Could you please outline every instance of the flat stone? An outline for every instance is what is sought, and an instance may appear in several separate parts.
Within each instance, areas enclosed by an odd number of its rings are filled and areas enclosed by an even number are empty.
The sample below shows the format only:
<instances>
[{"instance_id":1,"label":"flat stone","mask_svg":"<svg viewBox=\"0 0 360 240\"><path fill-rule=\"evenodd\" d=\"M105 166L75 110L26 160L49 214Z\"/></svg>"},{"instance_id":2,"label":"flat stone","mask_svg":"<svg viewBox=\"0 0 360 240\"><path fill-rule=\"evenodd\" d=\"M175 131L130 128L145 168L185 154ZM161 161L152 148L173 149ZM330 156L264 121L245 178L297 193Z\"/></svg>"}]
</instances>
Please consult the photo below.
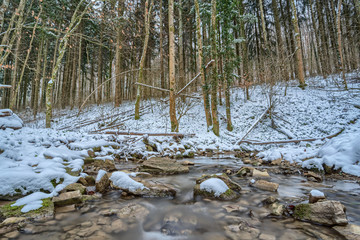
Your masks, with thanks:
<instances>
[{"instance_id":1,"label":"flat stone","mask_svg":"<svg viewBox=\"0 0 360 240\"><path fill-rule=\"evenodd\" d=\"M140 220L141 220L145 219L148 215L150 213L148 209L143 206L139 204L129 204L117 211L117 216L122 219L126 219L133 218Z\"/></svg>"},{"instance_id":2,"label":"flat stone","mask_svg":"<svg viewBox=\"0 0 360 240\"><path fill-rule=\"evenodd\" d=\"M334 229L345 238L348 240L360 240L360 226L353 224L349 224L345 226L334 226L333 229Z\"/></svg>"},{"instance_id":3,"label":"flat stone","mask_svg":"<svg viewBox=\"0 0 360 240\"><path fill-rule=\"evenodd\" d=\"M119 219L115 220L115 221L111 223L111 231L114 233L118 233L122 232L127 231L128 227L126 223L122 220L120 219Z\"/></svg>"},{"instance_id":4,"label":"flat stone","mask_svg":"<svg viewBox=\"0 0 360 240\"><path fill-rule=\"evenodd\" d=\"M269 191L273 191L273 192L277 191L277 190L279 186L279 184L271 182L270 182L263 180L257 180L252 186L262 190Z\"/></svg>"},{"instance_id":5,"label":"flat stone","mask_svg":"<svg viewBox=\"0 0 360 240\"><path fill-rule=\"evenodd\" d=\"M327 199L325 197L325 195L323 196L319 196L317 195L313 196L310 191L309 198L309 203L315 203L321 200Z\"/></svg>"},{"instance_id":6,"label":"flat stone","mask_svg":"<svg viewBox=\"0 0 360 240\"><path fill-rule=\"evenodd\" d=\"M276 237L272 235L268 234L261 233L259 237L259 240L276 240Z\"/></svg>"},{"instance_id":7,"label":"flat stone","mask_svg":"<svg viewBox=\"0 0 360 240\"><path fill-rule=\"evenodd\" d=\"M19 231L14 231L10 232L4 235L5 238L13 239L17 238L20 234Z\"/></svg>"},{"instance_id":8,"label":"flat stone","mask_svg":"<svg viewBox=\"0 0 360 240\"><path fill-rule=\"evenodd\" d=\"M69 185L64 188L63 192L66 192L75 191L79 190L81 194L85 194L86 190L86 187L83 185L79 183L73 183Z\"/></svg>"},{"instance_id":9,"label":"flat stone","mask_svg":"<svg viewBox=\"0 0 360 240\"><path fill-rule=\"evenodd\" d=\"M56 209L56 213L64 213L71 212L76 210L75 205L76 204L74 204L70 205L61 207L57 207Z\"/></svg>"},{"instance_id":10,"label":"flat stone","mask_svg":"<svg viewBox=\"0 0 360 240\"><path fill-rule=\"evenodd\" d=\"M82 201L82 196L79 190L75 191L63 193L56 197L53 197L52 202L53 202L55 206L63 206L68 205L81 203Z\"/></svg>"},{"instance_id":11,"label":"flat stone","mask_svg":"<svg viewBox=\"0 0 360 240\"><path fill-rule=\"evenodd\" d=\"M300 204L296 206L294 211L294 215L297 219L302 220L309 221L314 223L332 226L335 225L346 225L348 222L345 212L345 207L338 201L329 200L325 201L318 202L311 204Z\"/></svg>"},{"instance_id":12,"label":"flat stone","mask_svg":"<svg viewBox=\"0 0 360 240\"><path fill-rule=\"evenodd\" d=\"M322 176L320 176L320 175L310 171L308 172L303 175L309 179L307 180L312 179L314 179L318 182L322 182Z\"/></svg>"},{"instance_id":13,"label":"flat stone","mask_svg":"<svg viewBox=\"0 0 360 240\"><path fill-rule=\"evenodd\" d=\"M195 163L187 160L183 161L182 160L181 164L186 166L187 165L195 165Z\"/></svg>"},{"instance_id":14,"label":"flat stone","mask_svg":"<svg viewBox=\"0 0 360 240\"><path fill-rule=\"evenodd\" d=\"M239 213L243 213L247 211L248 209L248 208L240 206L239 204L227 204L229 205L225 205L221 207L228 213L232 213L234 212Z\"/></svg>"},{"instance_id":15,"label":"flat stone","mask_svg":"<svg viewBox=\"0 0 360 240\"><path fill-rule=\"evenodd\" d=\"M140 166L140 170L144 172L148 172L152 174L161 174L168 175L185 173L189 172L189 168L188 166L184 166L175 160L173 159L165 158L153 157L148 160L144 161L142 165Z\"/></svg>"},{"instance_id":16,"label":"flat stone","mask_svg":"<svg viewBox=\"0 0 360 240\"><path fill-rule=\"evenodd\" d=\"M260 178L270 178L270 176L267 171L260 171L256 169L253 169L252 173L252 177L257 179Z\"/></svg>"},{"instance_id":17,"label":"flat stone","mask_svg":"<svg viewBox=\"0 0 360 240\"><path fill-rule=\"evenodd\" d=\"M0 225L1 226L3 226L13 224L17 224L17 223L25 221L27 219L24 217L8 217L10 218L6 218Z\"/></svg>"}]
</instances>

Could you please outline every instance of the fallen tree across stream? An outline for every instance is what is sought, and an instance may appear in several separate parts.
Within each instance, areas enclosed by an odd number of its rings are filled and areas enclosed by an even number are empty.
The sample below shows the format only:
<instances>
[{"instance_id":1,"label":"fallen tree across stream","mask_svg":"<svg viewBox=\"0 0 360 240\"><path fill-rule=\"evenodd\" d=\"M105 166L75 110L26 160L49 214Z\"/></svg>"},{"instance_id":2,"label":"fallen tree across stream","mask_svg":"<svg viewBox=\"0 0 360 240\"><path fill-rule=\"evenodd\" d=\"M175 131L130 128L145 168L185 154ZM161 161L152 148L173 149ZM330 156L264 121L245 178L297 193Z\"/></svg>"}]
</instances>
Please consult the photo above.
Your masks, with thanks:
<instances>
[{"instance_id":1,"label":"fallen tree across stream","mask_svg":"<svg viewBox=\"0 0 360 240\"><path fill-rule=\"evenodd\" d=\"M149 136L165 136L182 137L194 137L195 135L196 134L191 134L173 133L149 133L131 132L125 132L111 131L107 131L105 132L91 132L89 133L98 134L103 134L120 135L125 135L142 136L146 135Z\"/></svg>"}]
</instances>

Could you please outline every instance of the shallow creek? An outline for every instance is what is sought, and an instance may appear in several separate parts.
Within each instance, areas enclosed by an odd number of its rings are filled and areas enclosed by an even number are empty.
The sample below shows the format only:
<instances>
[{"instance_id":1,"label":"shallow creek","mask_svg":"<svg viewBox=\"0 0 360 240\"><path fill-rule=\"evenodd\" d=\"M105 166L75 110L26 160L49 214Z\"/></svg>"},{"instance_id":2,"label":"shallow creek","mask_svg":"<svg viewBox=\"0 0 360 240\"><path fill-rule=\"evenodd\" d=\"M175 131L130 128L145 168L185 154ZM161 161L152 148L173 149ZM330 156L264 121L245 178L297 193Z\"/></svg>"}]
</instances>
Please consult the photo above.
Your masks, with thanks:
<instances>
[{"instance_id":1,"label":"shallow creek","mask_svg":"<svg viewBox=\"0 0 360 240\"><path fill-rule=\"evenodd\" d=\"M223 202L198 199L194 199L192 190L196 179L203 174L221 173L225 168L240 168L242 164L235 159L229 158L208 158L204 157L192 159L195 164L188 174L167 176L156 176L145 179L157 182L170 184L177 189L176 199L140 198L124 199L119 191L111 191L103 195L101 199L88 202L74 211L56 213L55 219L44 222L35 222L27 225L16 239L149 239L262 239L266 240L279 239L341 239L339 235L331 228L293 220L292 218L269 217L263 217L266 210L261 201L273 194L281 203L287 204L298 203L306 200L309 193L313 188L324 192L328 199L341 201L346 207L349 222L360 225L360 185L353 181L324 181L321 185L309 182L300 175L278 175L270 173L272 181L280 184L277 194L256 189L249 186L249 179L244 179L233 177L231 178L241 185L242 189L240 198L234 202ZM238 232L233 229L239 225L252 231ZM119 170L126 169L134 166L130 164L118 165ZM226 211L235 208L237 209L233 211Z\"/></svg>"}]
</instances>

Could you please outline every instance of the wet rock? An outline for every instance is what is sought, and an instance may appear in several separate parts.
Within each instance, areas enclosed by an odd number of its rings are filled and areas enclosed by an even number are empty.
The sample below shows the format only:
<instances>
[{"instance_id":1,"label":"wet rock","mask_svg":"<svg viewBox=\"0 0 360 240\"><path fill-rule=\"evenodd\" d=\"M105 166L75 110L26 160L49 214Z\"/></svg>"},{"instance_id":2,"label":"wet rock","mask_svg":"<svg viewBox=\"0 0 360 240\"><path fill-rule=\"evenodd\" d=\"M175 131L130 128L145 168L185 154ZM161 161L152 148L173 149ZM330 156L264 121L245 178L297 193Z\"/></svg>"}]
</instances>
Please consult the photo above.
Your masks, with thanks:
<instances>
[{"instance_id":1,"label":"wet rock","mask_svg":"<svg viewBox=\"0 0 360 240\"><path fill-rule=\"evenodd\" d=\"M252 173L252 177L257 179L261 178L259 179L264 178L270 178L270 176L266 170L264 171L260 171L256 169L253 169Z\"/></svg>"},{"instance_id":2,"label":"wet rock","mask_svg":"<svg viewBox=\"0 0 360 240\"><path fill-rule=\"evenodd\" d=\"M311 181L318 182L322 182L322 176L320 176L320 175L310 171L306 173L305 172L304 176L307 177L308 180Z\"/></svg>"},{"instance_id":3,"label":"wet rock","mask_svg":"<svg viewBox=\"0 0 360 240\"><path fill-rule=\"evenodd\" d=\"M84 179L86 178L80 177L77 183L82 184L84 186L88 186L88 182Z\"/></svg>"},{"instance_id":4,"label":"wet rock","mask_svg":"<svg viewBox=\"0 0 360 240\"><path fill-rule=\"evenodd\" d=\"M62 192L66 192L75 191L79 190L81 194L85 194L86 190L86 187L79 183L73 183L71 184L67 186L66 186Z\"/></svg>"},{"instance_id":5,"label":"wet rock","mask_svg":"<svg viewBox=\"0 0 360 240\"><path fill-rule=\"evenodd\" d=\"M110 223L110 219L105 217L100 217L99 219L98 217L97 224L98 225L109 225Z\"/></svg>"},{"instance_id":6,"label":"wet rock","mask_svg":"<svg viewBox=\"0 0 360 240\"><path fill-rule=\"evenodd\" d=\"M88 237L92 235L97 231L99 230L99 227L96 225L94 225L90 227L84 229L78 230L76 234L81 237L86 238L84 237Z\"/></svg>"},{"instance_id":7,"label":"wet rock","mask_svg":"<svg viewBox=\"0 0 360 240\"><path fill-rule=\"evenodd\" d=\"M223 200L227 201L229 200L233 200L239 198L239 193L241 190L241 186L231 180L226 174L215 174L213 175L203 175L203 176L196 180L196 184L194 187L194 197L199 196L212 199ZM228 189L226 191L219 195L212 191L208 191L204 189L201 189L201 184L207 180L212 179L212 178L216 179L220 179L226 185Z\"/></svg>"},{"instance_id":8,"label":"wet rock","mask_svg":"<svg viewBox=\"0 0 360 240\"><path fill-rule=\"evenodd\" d=\"M194 162L190 162L192 161L184 160L186 161L182 161L181 164L186 166L187 165L195 165Z\"/></svg>"},{"instance_id":9,"label":"wet rock","mask_svg":"<svg viewBox=\"0 0 360 240\"><path fill-rule=\"evenodd\" d=\"M278 199L274 196L270 196L268 197L261 202L265 205L269 205L274 203L278 201Z\"/></svg>"},{"instance_id":10,"label":"wet rock","mask_svg":"<svg viewBox=\"0 0 360 240\"><path fill-rule=\"evenodd\" d=\"M285 206L284 205L277 202L273 203L269 206L269 208L271 211L271 215L280 216L282 216L283 215L285 210Z\"/></svg>"},{"instance_id":11,"label":"wet rock","mask_svg":"<svg viewBox=\"0 0 360 240\"><path fill-rule=\"evenodd\" d=\"M312 190L309 195L309 203L315 203L319 201L320 200L324 200L325 198L325 197L324 193L321 192L317 190Z\"/></svg>"},{"instance_id":12,"label":"wet rock","mask_svg":"<svg viewBox=\"0 0 360 240\"><path fill-rule=\"evenodd\" d=\"M94 186L95 184L95 178L93 176L89 176L89 175L85 177L85 179L88 185L86 186Z\"/></svg>"},{"instance_id":13,"label":"wet rock","mask_svg":"<svg viewBox=\"0 0 360 240\"><path fill-rule=\"evenodd\" d=\"M53 202L55 206L63 206L68 205L81 203L82 201L82 195L79 190L75 191L62 193L58 196L57 197L53 197L52 202Z\"/></svg>"},{"instance_id":14,"label":"wet rock","mask_svg":"<svg viewBox=\"0 0 360 240\"><path fill-rule=\"evenodd\" d=\"M273 192L277 191L277 190L279 186L279 184L271 182L270 182L263 180L259 180L255 181L255 183L251 184L253 187L263 190L268 191L273 191Z\"/></svg>"},{"instance_id":15,"label":"wet rock","mask_svg":"<svg viewBox=\"0 0 360 240\"><path fill-rule=\"evenodd\" d=\"M15 230L17 231L13 231L5 234L4 237L6 238L13 239L17 238L20 234L19 231Z\"/></svg>"},{"instance_id":16,"label":"wet rock","mask_svg":"<svg viewBox=\"0 0 360 240\"><path fill-rule=\"evenodd\" d=\"M353 224L349 224L345 226L334 226L333 229L334 229L341 235L346 239L349 240L360 240L360 226Z\"/></svg>"},{"instance_id":17,"label":"wet rock","mask_svg":"<svg viewBox=\"0 0 360 240\"><path fill-rule=\"evenodd\" d=\"M61 207L57 207L56 209L56 213L64 213L71 212L76 210L75 204L70 205Z\"/></svg>"},{"instance_id":18,"label":"wet rock","mask_svg":"<svg viewBox=\"0 0 360 240\"><path fill-rule=\"evenodd\" d=\"M333 225L345 225L348 223L345 212L345 207L338 201L328 200L330 201L324 201L318 202L311 204L300 204L295 207L294 213L294 217L300 220L308 221L319 224L328 225L332 226Z\"/></svg>"},{"instance_id":19,"label":"wet rock","mask_svg":"<svg viewBox=\"0 0 360 240\"><path fill-rule=\"evenodd\" d=\"M241 177L250 176L252 175L252 171L255 169L251 167L242 167L236 174L236 176Z\"/></svg>"},{"instance_id":20,"label":"wet rock","mask_svg":"<svg viewBox=\"0 0 360 240\"><path fill-rule=\"evenodd\" d=\"M189 168L188 166L184 166L175 160L173 159L165 158L153 157L143 162L143 163L140 167L140 171L147 172L153 174L161 174L168 175L185 173L189 172Z\"/></svg>"},{"instance_id":21,"label":"wet rock","mask_svg":"<svg viewBox=\"0 0 360 240\"><path fill-rule=\"evenodd\" d=\"M127 219L131 218L141 220L145 219L145 217L147 217L149 213L149 210L143 206L139 204L129 204L125 206L118 211L117 214L118 217L123 219Z\"/></svg>"},{"instance_id":22,"label":"wet rock","mask_svg":"<svg viewBox=\"0 0 360 240\"><path fill-rule=\"evenodd\" d=\"M225 226L225 232L227 236L231 239L237 240L239 239L244 240L242 239L249 240L256 239L260 234L260 230L257 229L251 226L246 220L242 220L239 224L236 224Z\"/></svg>"},{"instance_id":23,"label":"wet rock","mask_svg":"<svg viewBox=\"0 0 360 240\"><path fill-rule=\"evenodd\" d=\"M223 210L224 208L227 213L243 213L247 211L248 209L248 208L241 206L238 204L229 204L227 205L222 206Z\"/></svg>"},{"instance_id":24,"label":"wet rock","mask_svg":"<svg viewBox=\"0 0 360 240\"><path fill-rule=\"evenodd\" d=\"M15 224L22 222L23 222L27 219L24 217L8 217L10 218L6 218L1 224L0 222L0 227L8 225Z\"/></svg>"},{"instance_id":25,"label":"wet rock","mask_svg":"<svg viewBox=\"0 0 360 240\"><path fill-rule=\"evenodd\" d=\"M162 222L161 232L167 235L186 235L191 234L196 227L198 221L195 215L191 214L184 214L183 212L177 211L173 211L166 214Z\"/></svg>"},{"instance_id":26,"label":"wet rock","mask_svg":"<svg viewBox=\"0 0 360 240\"><path fill-rule=\"evenodd\" d=\"M85 172L91 173L91 174L95 173L99 170L102 169L108 172L116 171L116 167L115 166L114 161L108 159L104 160L98 159L89 158L85 158L84 160L84 164L85 164L83 167Z\"/></svg>"},{"instance_id":27,"label":"wet rock","mask_svg":"<svg viewBox=\"0 0 360 240\"><path fill-rule=\"evenodd\" d=\"M101 211L100 210L99 214L105 216L109 216L116 215L118 211L118 209L105 209Z\"/></svg>"},{"instance_id":28,"label":"wet rock","mask_svg":"<svg viewBox=\"0 0 360 240\"><path fill-rule=\"evenodd\" d=\"M136 192L132 192L132 194L141 196L146 197L151 197L170 198L174 198L176 195L176 191L173 187L168 184L156 183L155 185L154 183L142 182L146 188L142 189L138 189Z\"/></svg>"},{"instance_id":29,"label":"wet rock","mask_svg":"<svg viewBox=\"0 0 360 240\"><path fill-rule=\"evenodd\" d=\"M259 240L276 240L276 237L273 235L262 233L261 233L259 237Z\"/></svg>"},{"instance_id":30,"label":"wet rock","mask_svg":"<svg viewBox=\"0 0 360 240\"><path fill-rule=\"evenodd\" d=\"M95 183L96 191L102 193L106 192L106 191L110 185L110 181L108 175L105 173L100 179L100 180Z\"/></svg>"},{"instance_id":31,"label":"wet rock","mask_svg":"<svg viewBox=\"0 0 360 240\"><path fill-rule=\"evenodd\" d=\"M128 226L127 225L123 220L119 219L116 220L111 223L111 231L114 233L118 233L123 232L128 230Z\"/></svg>"},{"instance_id":32,"label":"wet rock","mask_svg":"<svg viewBox=\"0 0 360 240\"><path fill-rule=\"evenodd\" d=\"M271 161L271 163L269 164L274 165L278 165L276 166L281 165L282 161L282 158L278 158L278 159Z\"/></svg>"}]
</instances>

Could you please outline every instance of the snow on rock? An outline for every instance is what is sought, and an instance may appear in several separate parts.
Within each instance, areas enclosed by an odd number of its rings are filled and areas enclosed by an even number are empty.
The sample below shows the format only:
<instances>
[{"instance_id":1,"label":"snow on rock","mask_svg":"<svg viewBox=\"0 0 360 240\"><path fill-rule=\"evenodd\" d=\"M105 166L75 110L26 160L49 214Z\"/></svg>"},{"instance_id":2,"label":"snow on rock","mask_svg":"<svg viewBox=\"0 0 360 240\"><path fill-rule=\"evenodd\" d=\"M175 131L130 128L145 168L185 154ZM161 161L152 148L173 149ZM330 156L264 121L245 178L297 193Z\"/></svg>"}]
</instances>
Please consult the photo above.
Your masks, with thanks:
<instances>
[{"instance_id":1,"label":"snow on rock","mask_svg":"<svg viewBox=\"0 0 360 240\"><path fill-rule=\"evenodd\" d=\"M322 147L320 149L317 154L317 157L303 162L302 167L307 168L317 167L322 170L323 169L322 165L324 164L330 167L334 167L335 170L340 169L345 173L360 177L360 123L358 122L350 127L348 131L330 140Z\"/></svg>"},{"instance_id":2,"label":"snow on rock","mask_svg":"<svg viewBox=\"0 0 360 240\"><path fill-rule=\"evenodd\" d=\"M25 213L31 211L31 210L35 210L42 207L42 199L48 198L53 196L55 192L48 194L40 192L36 192L29 195L19 199L13 204L10 206L20 206L24 205L24 206L21 210L21 212Z\"/></svg>"},{"instance_id":3,"label":"snow on rock","mask_svg":"<svg viewBox=\"0 0 360 240\"><path fill-rule=\"evenodd\" d=\"M111 143L102 139L98 140L97 140L82 142L78 142L70 143L69 146L72 149L90 149L92 148L106 146L110 145L114 145L116 143Z\"/></svg>"},{"instance_id":4,"label":"snow on rock","mask_svg":"<svg viewBox=\"0 0 360 240\"><path fill-rule=\"evenodd\" d=\"M225 182L218 178L211 178L206 180L200 184L200 190L201 190L214 193L214 196L217 197L226 192L229 188L225 183Z\"/></svg>"},{"instance_id":5,"label":"snow on rock","mask_svg":"<svg viewBox=\"0 0 360 240\"><path fill-rule=\"evenodd\" d=\"M96 182L99 182L103 176L107 173L106 171L101 169L102 170L99 170L96 178Z\"/></svg>"},{"instance_id":6,"label":"snow on rock","mask_svg":"<svg viewBox=\"0 0 360 240\"><path fill-rule=\"evenodd\" d=\"M325 197L324 193L318 190L314 189L312 191L311 189L310 195L314 197Z\"/></svg>"},{"instance_id":7,"label":"snow on rock","mask_svg":"<svg viewBox=\"0 0 360 240\"><path fill-rule=\"evenodd\" d=\"M15 114L9 109L1 109L0 112L0 129L12 128L13 129L19 129L23 127L23 121Z\"/></svg>"},{"instance_id":8,"label":"snow on rock","mask_svg":"<svg viewBox=\"0 0 360 240\"><path fill-rule=\"evenodd\" d=\"M55 193L60 191L66 186L77 181L78 177L72 176L67 173L70 171L81 171L83 163L82 159L88 154L84 151L79 151L69 150L64 144L62 140L71 141L68 139L80 137L74 133L63 133L50 129L32 129L25 127L17 131L10 129L0 130L0 193L3 197L11 199L15 195L25 195L32 192L35 193L41 190Z\"/></svg>"},{"instance_id":9,"label":"snow on rock","mask_svg":"<svg viewBox=\"0 0 360 240\"><path fill-rule=\"evenodd\" d=\"M146 188L143 184L136 181L129 177L126 173L122 172L113 172L110 178L114 185L122 189L126 189L133 192L139 189L144 190L142 189Z\"/></svg>"}]
</instances>

